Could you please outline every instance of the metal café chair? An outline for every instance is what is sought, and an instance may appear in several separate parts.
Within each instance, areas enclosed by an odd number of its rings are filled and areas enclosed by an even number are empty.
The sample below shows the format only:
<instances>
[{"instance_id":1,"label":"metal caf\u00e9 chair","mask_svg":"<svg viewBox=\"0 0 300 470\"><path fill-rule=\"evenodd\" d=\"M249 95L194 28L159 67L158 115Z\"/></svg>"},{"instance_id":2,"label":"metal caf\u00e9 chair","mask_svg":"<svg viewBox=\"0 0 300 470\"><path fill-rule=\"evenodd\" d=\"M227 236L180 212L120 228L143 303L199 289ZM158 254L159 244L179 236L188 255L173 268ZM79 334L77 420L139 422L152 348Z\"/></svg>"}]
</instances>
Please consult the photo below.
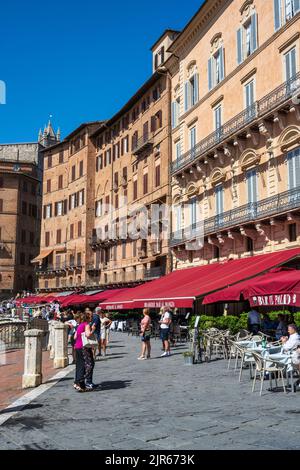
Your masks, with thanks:
<instances>
[{"instance_id":1,"label":"metal caf\u00e9 chair","mask_svg":"<svg viewBox=\"0 0 300 470\"><path fill-rule=\"evenodd\" d=\"M255 361L256 369L255 367L254 378L252 388L252 392L254 392L256 383L257 373L260 375L260 397L262 394L263 387L265 375L267 371L269 374L270 386L270 390L272 390L272 372L275 376L275 383L277 388L277 379L276 375L278 374L282 381L284 392L286 394L286 388L285 386L283 373L286 369L286 365L278 361L271 359L266 359L261 355L256 352L252 352L253 357Z\"/></svg>"}]
</instances>

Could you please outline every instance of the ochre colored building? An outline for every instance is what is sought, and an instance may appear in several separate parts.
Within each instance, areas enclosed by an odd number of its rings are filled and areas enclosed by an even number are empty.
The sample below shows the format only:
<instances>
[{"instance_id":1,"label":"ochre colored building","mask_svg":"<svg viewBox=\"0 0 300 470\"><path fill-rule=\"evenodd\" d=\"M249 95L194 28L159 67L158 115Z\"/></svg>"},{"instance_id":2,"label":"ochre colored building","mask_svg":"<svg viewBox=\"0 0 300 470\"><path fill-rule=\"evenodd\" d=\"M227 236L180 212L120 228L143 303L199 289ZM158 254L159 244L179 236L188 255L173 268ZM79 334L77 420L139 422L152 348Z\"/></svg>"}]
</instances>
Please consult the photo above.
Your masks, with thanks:
<instances>
[{"instance_id":1,"label":"ochre colored building","mask_svg":"<svg viewBox=\"0 0 300 470\"><path fill-rule=\"evenodd\" d=\"M172 76L172 164L171 168L173 213L171 244L175 269L291 248L300 245L300 106L300 25L299 2L291 0L229 0L207 0L169 48L172 55L165 64Z\"/></svg>"},{"instance_id":2,"label":"ochre colored building","mask_svg":"<svg viewBox=\"0 0 300 470\"><path fill-rule=\"evenodd\" d=\"M83 124L63 140L62 142L43 150L44 166L43 193L40 254L33 260L39 281L37 286L42 290L63 290L67 287L71 288L75 286L80 287L86 285L86 261L90 256L89 252L88 235L93 225L94 213L91 209L94 205L94 180L95 176L94 165L94 148L89 136L101 125L100 121Z\"/></svg>"}]
</instances>

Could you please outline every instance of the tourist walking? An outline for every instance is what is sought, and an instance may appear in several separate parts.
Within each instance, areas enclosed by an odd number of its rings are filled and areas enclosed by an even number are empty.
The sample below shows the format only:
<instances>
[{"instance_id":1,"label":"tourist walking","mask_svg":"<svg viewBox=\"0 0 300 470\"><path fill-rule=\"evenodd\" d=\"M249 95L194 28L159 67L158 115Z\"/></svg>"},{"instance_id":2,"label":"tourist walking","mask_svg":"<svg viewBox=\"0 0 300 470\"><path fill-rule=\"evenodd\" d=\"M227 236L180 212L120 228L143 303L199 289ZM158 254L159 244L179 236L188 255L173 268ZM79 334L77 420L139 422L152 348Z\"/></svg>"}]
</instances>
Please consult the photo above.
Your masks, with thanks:
<instances>
[{"instance_id":1,"label":"tourist walking","mask_svg":"<svg viewBox=\"0 0 300 470\"><path fill-rule=\"evenodd\" d=\"M92 330L97 338L98 342L98 352L97 356L101 356L101 322L100 318L101 312L101 308L99 307L97 307L94 312L92 320ZM95 348L94 352L95 354L95 357L97 352Z\"/></svg>"},{"instance_id":2,"label":"tourist walking","mask_svg":"<svg viewBox=\"0 0 300 470\"><path fill-rule=\"evenodd\" d=\"M93 337L93 333L90 324L92 320L92 312L86 310L82 315L80 319L80 323L76 330L75 337L76 363L76 368L74 388L79 392L89 391L94 389L96 387L92 381L94 365L94 360L92 348L84 347L82 339L82 334L85 334L87 338Z\"/></svg>"},{"instance_id":3,"label":"tourist walking","mask_svg":"<svg viewBox=\"0 0 300 470\"><path fill-rule=\"evenodd\" d=\"M159 321L160 325L160 336L163 343L164 349L164 351L161 357L171 356L170 347L170 343L169 339L170 333L170 327L172 320L171 313L168 308L169 307L164 307L163 314L161 320Z\"/></svg>"},{"instance_id":4,"label":"tourist walking","mask_svg":"<svg viewBox=\"0 0 300 470\"><path fill-rule=\"evenodd\" d=\"M101 349L103 353L103 356L106 356L106 351L108 339L109 329L112 323L112 322L109 318L108 319L106 315L103 311L100 313L101 331Z\"/></svg>"},{"instance_id":5,"label":"tourist walking","mask_svg":"<svg viewBox=\"0 0 300 470\"><path fill-rule=\"evenodd\" d=\"M143 311L144 316L141 322L141 333L140 333L142 344L142 349L141 354L138 360L143 360L152 358L151 357L151 346L150 342L151 336L151 319L149 315L149 309L145 308Z\"/></svg>"}]
</instances>

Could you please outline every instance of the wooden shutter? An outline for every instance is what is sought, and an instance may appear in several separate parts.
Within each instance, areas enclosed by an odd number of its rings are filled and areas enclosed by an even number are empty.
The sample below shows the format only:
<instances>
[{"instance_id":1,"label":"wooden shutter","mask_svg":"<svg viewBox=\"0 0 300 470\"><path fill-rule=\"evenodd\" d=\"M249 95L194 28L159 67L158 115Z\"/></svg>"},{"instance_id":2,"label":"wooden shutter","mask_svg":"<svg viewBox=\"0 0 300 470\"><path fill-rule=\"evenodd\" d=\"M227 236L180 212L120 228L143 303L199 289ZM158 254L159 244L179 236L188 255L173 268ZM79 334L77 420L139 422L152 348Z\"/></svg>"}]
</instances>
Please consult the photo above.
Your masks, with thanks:
<instances>
[{"instance_id":1,"label":"wooden shutter","mask_svg":"<svg viewBox=\"0 0 300 470\"><path fill-rule=\"evenodd\" d=\"M210 58L208 61L208 87L210 91L213 87L213 58Z\"/></svg>"},{"instance_id":2,"label":"wooden shutter","mask_svg":"<svg viewBox=\"0 0 300 470\"><path fill-rule=\"evenodd\" d=\"M194 103L196 104L199 100L199 74L195 74L194 77Z\"/></svg>"},{"instance_id":3,"label":"wooden shutter","mask_svg":"<svg viewBox=\"0 0 300 470\"><path fill-rule=\"evenodd\" d=\"M257 13L253 13L251 17L251 53L253 53L257 48L258 43L257 38Z\"/></svg>"},{"instance_id":4,"label":"wooden shutter","mask_svg":"<svg viewBox=\"0 0 300 470\"><path fill-rule=\"evenodd\" d=\"M190 106L189 105L189 88L190 84L189 81L187 81L185 82L184 91L185 89L184 98L184 108L185 112L187 112Z\"/></svg>"},{"instance_id":5,"label":"wooden shutter","mask_svg":"<svg viewBox=\"0 0 300 470\"><path fill-rule=\"evenodd\" d=\"M275 31L277 31L282 25L282 11L281 4L282 0L274 0L274 21Z\"/></svg>"},{"instance_id":6,"label":"wooden shutter","mask_svg":"<svg viewBox=\"0 0 300 470\"><path fill-rule=\"evenodd\" d=\"M239 28L237 32L237 62L238 64L242 63L243 59L243 28Z\"/></svg>"},{"instance_id":7,"label":"wooden shutter","mask_svg":"<svg viewBox=\"0 0 300 470\"><path fill-rule=\"evenodd\" d=\"M224 80L225 76L225 53L223 45L220 49L219 54L220 52L220 81Z\"/></svg>"}]
</instances>

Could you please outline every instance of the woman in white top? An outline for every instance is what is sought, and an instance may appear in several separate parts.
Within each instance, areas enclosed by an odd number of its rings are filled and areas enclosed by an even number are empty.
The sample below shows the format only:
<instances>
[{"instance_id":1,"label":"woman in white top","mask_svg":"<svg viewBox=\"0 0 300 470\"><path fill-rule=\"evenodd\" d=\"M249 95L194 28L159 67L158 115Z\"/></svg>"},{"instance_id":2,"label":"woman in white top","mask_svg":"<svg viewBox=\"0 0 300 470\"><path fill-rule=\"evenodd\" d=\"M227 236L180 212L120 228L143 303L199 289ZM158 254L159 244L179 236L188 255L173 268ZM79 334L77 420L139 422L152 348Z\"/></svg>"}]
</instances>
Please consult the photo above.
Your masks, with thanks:
<instances>
[{"instance_id":1,"label":"woman in white top","mask_svg":"<svg viewBox=\"0 0 300 470\"><path fill-rule=\"evenodd\" d=\"M103 354L103 356L106 356L106 349L108 341L108 339L109 329L112 323L112 321L108 318L104 312L101 312L100 316L101 328L101 346Z\"/></svg>"}]
</instances>

